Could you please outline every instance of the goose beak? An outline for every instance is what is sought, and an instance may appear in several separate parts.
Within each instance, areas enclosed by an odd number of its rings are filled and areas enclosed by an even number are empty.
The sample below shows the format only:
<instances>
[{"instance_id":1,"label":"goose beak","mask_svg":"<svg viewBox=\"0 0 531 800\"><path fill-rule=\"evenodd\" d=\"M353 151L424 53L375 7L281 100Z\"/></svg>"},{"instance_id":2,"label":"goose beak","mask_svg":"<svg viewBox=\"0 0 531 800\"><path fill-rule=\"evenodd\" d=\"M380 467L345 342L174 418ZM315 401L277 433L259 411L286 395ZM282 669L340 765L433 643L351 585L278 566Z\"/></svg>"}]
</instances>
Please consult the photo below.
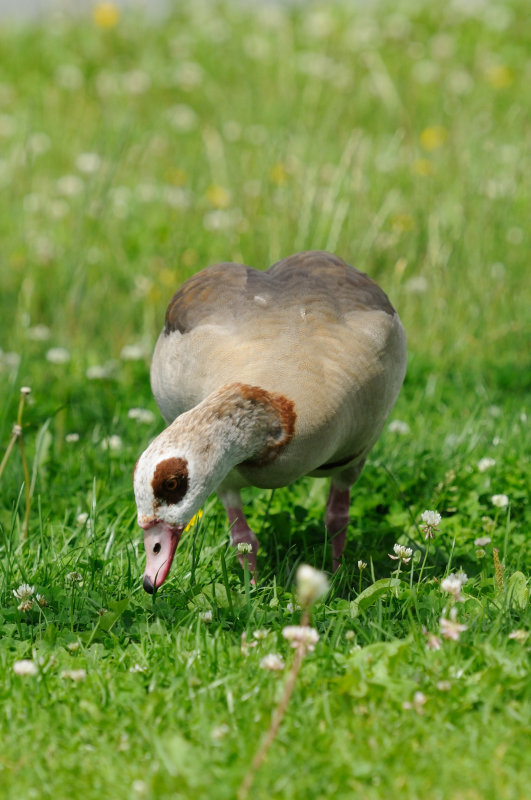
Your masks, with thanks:
<instances>
[{"instance_id":1,"label":"goose beak","mask_svg":"<svg viewBox=\"0 0 531 800\"><path fill-rule=\"evenodd\" d=\"M172 526L160 520L155 520L150 523L141 525L144 529L144 542L146 554L146 567L143 582L143 588L150 594L155 593L165 580L169 572L184 526Z\"/></svg>"}]
</instances>

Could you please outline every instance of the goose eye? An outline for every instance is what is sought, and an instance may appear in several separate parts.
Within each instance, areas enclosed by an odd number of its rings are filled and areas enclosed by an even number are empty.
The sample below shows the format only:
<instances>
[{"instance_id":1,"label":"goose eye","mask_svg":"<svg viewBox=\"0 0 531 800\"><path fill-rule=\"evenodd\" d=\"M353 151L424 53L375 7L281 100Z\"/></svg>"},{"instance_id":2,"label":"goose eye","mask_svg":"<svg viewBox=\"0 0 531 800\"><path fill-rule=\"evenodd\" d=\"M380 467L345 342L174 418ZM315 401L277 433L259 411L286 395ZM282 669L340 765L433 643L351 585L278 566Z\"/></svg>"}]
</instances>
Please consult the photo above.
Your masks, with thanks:
<instances>
[{"instance_id":1,"label":"goose eye","mask_svg":"<svg viewBox=\"0 0 531 800\"><path fill-rule=\"evenodd\" d=\"M156 503L160 503L175 504L180 502L187 492L189 481L187 463L185 459L175 458L170 458L159 462L156 468L152 481L152 486Z\"/></svg>"}]
</instances>

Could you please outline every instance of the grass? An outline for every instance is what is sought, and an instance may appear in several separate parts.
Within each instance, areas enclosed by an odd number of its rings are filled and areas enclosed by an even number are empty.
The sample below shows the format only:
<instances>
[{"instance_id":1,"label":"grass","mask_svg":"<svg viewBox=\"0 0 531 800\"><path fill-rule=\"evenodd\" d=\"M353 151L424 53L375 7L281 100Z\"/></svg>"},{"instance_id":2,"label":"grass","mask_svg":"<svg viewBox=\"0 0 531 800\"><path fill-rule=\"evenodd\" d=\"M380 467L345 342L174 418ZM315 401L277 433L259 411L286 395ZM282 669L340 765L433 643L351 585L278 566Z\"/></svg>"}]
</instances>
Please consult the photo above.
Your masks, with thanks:
<instances>
[{"instance_id":1,"label":"grass","mask_svg":"<svg viewBox=\"0 0 531 800\"><path fill-rule=\"evenodd\" d=\"M293 658L280 632L301 615L291 611L294 572L301 561L329 570L331 558L324 534L325 483L308 479L274 493L248 490L249 520L261 538L260 581L248 593L228 540L227 521L215 497L182 542L165 588L153 600L142 591L143 545L136 523L130 475L137 456L162 426L149 390L149 358L170 295L182 280L210 262L233 259L261 267L300 249L327 247L379 280L399 310L408 334L410 367L392 419L408 423L408 434L386 429L354 492L346 564L312 617L321 641L306 658L277 739L252 788L255 798L348 798L523 799L528 793L525 744L529 736L529 691L525 639L508 636L529 626L528 590L529 471L526 402L529 390L526 201L526 33L523 1L446 5L401 1L365 7L337 3L265 9L234 4L180 4L163 23L124 10L115 26L104 30L89 19L58 16L41 26L4 26L1 35L0 117L1 349L0 444L7 449L23 384L33 389L22 420L32 488L28 538L23 542L25 491L20 451L14 447L0 482L0 702L0 780L3 798L234 798L280 697L284 675L259 669L269 651ZM460 568L469 575L457 616L468 630L432 651L422 629L439 636L439 619L450 607L439 581ZM415 549L392 591L378 583L397 570L389 556L396 541ZM424 508L439 510L443 520L428 553L418 522ZM22 613L12 590L28 581L48 604ZM17 676L12 664L26 657L38 664L38 676ZM270 631L242 654L241 636L259 629ZM494 575L493 548L504 563L502 582ZM155 412L141 421L127 415L133 407ZM495 494L507 494L508 507L492 505ZM496 462L481 472L477 463L486 456Z\"/></svg>"}]
</instances>

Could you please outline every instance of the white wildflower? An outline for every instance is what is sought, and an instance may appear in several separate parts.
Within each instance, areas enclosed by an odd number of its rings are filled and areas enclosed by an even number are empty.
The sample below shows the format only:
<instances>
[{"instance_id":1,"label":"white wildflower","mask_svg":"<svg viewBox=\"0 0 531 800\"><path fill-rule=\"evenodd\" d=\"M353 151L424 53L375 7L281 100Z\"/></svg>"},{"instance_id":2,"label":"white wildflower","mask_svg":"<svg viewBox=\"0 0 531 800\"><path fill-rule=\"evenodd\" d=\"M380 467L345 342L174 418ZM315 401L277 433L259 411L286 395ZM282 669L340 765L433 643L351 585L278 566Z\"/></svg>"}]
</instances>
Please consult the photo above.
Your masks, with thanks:
<instances>
[{"instance_id":1,"label":"white wildflower","mask_svg":"<svg viewBox=\"0 0 531 800\"><path fill-rule=\"evenodd\" d=\"M130 345L125 345L122 349L120 353L120 359L127 361L131 361L140 360L144 358L145 354L145 348L140 345L134 344Z\"/></svg>"},{"instance_id":2,"label":"white wildflower","mask_svg":"<svg viewBox=\"0 0 531 800\"><path fill-rule=\"evenodd\" d=\"M292 601L288 601L286 605L286 609L288 613L295 613L295 611L301 610L301 606L297 603L294 604Z\"/></svg>"},{"instance_id":3,"label":"white wildflower","mask_svg":"<svg viewBox=\"0 0 531 800\"><path fill-rule=\"evenodd\" d=\"M259 640L257 641L264 640L269 634L269 630L265 629L258 629L253 632L253 635L254 639Z\"/></svg>"},{"instance_id":4,"label":"white wildflower","mask_svg":"<svg viewBox=\"0 0 531 800\"><path fill-rule=\"evenodd\" d=\"M358 560L357 565L359 570L362 571L367 567L367 563L362 560Z\"/></svg>"},{"instance_id":5,"label":"white wildflower","mask_svg":"<svg viewBox=\"0 0 531 800\"><path fill-rule=\"evenodd\" d=\"M248 554L252 552L252 546L250 543L246 542L239 542L237 545L237 549L238 553L243 554Z\"/></svg>"},{"instance_id":6,"label":"white wildflower","mask_svg":"<svg viewBox=\"0 0 531 800\"><path fill-rule=\"evenodd\" d=\"M223 723L214 727L211 732L211 736L213 740L219 740L225 737L230 731L229 725Z\"/></svg>"},{"instance_id":7,"label":"white wildflower","mask_svg":"<svg viewBox=\"0 0 531 800\"><path fill-rule=\"evenodd\" d=\"M474 540L474 545L478 547L483 547L491 543L491 537L489 536L485 536L481 537L478 537L478 538Z\"/></svg>"},{"instance_id":8,"label":"white wildflower","mask_svg":"<svg viewBox=\"0 0 531 800\"><path fill-rule=\"evenodd\" d=\"M28 659L23 659L14 662L13 669L16 675L24 677L27 676L34 676L38 674L38 667L32 660Z\"/></svg>"},{"instance_id":9,"label":"white wildflower","mask_svg":"<svg viewBox=\"0 0 531 800\"><path fill-rule=\"evenodd\" d=\"M150 409L138 408L131 408L128 412L128 418L133 419L141 423L148 424L152 423L155 419L155 415Z\"/></svg>"},{"instance_id":10,"label":"white wildflower","mask_svg":"<svg viewBox=\"0 0 531 800\"><path fill-rule=\"evenodd\" d=\"M79 433L73 432L65 435L65 441L68 443L74 443L79 441L80 437Z\"/></svg>"},{"instance_id":11,"label":"white wildflower","mask_svg":"<svg viewBox=\"0 0 531 800\"><path fill-rule=\"evenodd\" d=\"M465 573L463 572L456 574L452 573L442 580L440 585L442 590L452 595L458 603L463 601L461 594L462 586L466 583L468 579Z\"/></svg>"},{"instance_id":12,"label":"white wildflower","mask_svg":"<svg viewBox=\"0 0 531 800\"><path fill-rule=\"evenodd\" d=\"M491 497L491 501L493 505L499 508L504 508L508 506L509 502L509 497L505 494L496 494Z\"/></svg>"},{"instance_id":13,"label":"white wildflower","mask_svg":"<svg viewBox=\"0 0 531 800\"><path fill-rule=\"evenodd\" d=\"M80 682L86 679L87 674L85 669L79 668L81 669L67 670L63 670L61 673L61 678L66 679L72 680L74 682Z\"/></svg>"},{"instance_id":14,"label":"white wildflower","mask_svg":"<svg viewBox=\"0 0 531 800\"><path fill-rule=\"evenodd\" d=\"M393 548L395 555L388 554L391 559L396 560L400 560L404 563L408 563L411 559L413 553L412 549L402 545L396 543Z\"/></svg>"},{"instance_id":15,"label":"white wildflower","mask_svg":"<svg viewBox=\"0 0 531 800\"><path fill-rule=\"evenodd\" d=\"M57 180L56 186L59 193L65 196L73 197L79 195L84 189L84 182L78 175L65 175Z\"/></svg>"},{"instance_id":16,"label":"white wildflower","mask_svg":"<svg viewBox=\"0 0 531 800\"><path fill-rule=\"evenodd\" d=\"M477 467L480 472L483 472L491 468L496 465L496 460L492 458L488 457L484 457L478 462Z\"/></svg>"},{"instance_id":17,"label":"white wildflower","mask_svg":"<svg viewBox=\"0 0 531 800\"><path fill-rule=\"evenodd\" d=\"M440 617L440 632L443 637L454 641L458 641L461 633L467 630L467 626L459 623L453 618L448 619L444 617Z\"/></svg>"},{"instance_id":18,"label":"white wildflower","mask_svg":"<svg viewBox=\"0 0 531 800\"><path fill-rule=\"evenodd\" d=\"M213 618L212 610L208 610L199 613L199 618L201 622L206 623L211 623Z\"/></svg>"},{"instance_id":19,"label":"white wildflower","mask_svg":"<svg viewBox=\"0 0 531 800\"><path fill-rule=\"evenodd\" d=\"M50 328L42 324L38 324L28 329L27 334L28 338L34 341L45 341L49 340L51 336L51 332Z\"/></svg>"},{"instance_id":20,"label":"white wildflower","mask_svg":"<svg viewBox=\"0 0 531 800\"><path fill-rule=\"evenodd\" d=\"M35 591L34 587L26 583L20 585L16 590L13 590L13 594L17 599L22 600L30 600L32 597Z\"/></svg>"},{"instance_id":21,"label":"white wildflower","mask_svg":"<svg viewBox=\"0 0 531 800\"><path fill-rule=\"evenodd\" d=\"M47 606L47 602L46 598L42 595L38 593L35 595L35 599L39 606L42 608Z\"/></svg>"},{"instance_id":22,"label":"white wildflower","mask_svg":"<svg viewBox=\"0 0 531 800\"><path fill-rule=\"evenodd\" d=\"M438 530L437 526L441 521L441 514L434 510L425 510L421 516L422 524L420 527L425 534L425 539L430 539L434 538L434 532Z\"/></svg>"},{"instance_id":23,"label":"white wildflower","mask_svg":"<svg viewBox=\"0 0 531 800\"><path fill-rule=\"evenodd\" d=\"M78 572L74 571L69 573L66 576L66 580L71 583L77 583L82 581L83 579L82 575Z\"/></svg>"},{"instance_id":24,"label":"white wildflower","mask_svg":"<svg viewBox=\"0 0 531 800\"><path fill-rule=\"evenodd\" d=\"M307 626L286 626L282 632L283 637L290 642L292 647L296 648L301 646L309 650L313 650L315 645L319 639L319 634L314 628Z\"/></svg>"},{"instance_id":25,"label":"white wildflower","mask_svg":"<svg viewBox=\"0 0 531 800\"><path fill-rule=\"evenodd\" d=\"M285 665L283 660L281 656L277 654L273 653L269 653L261 660L260 664L260 668L272 671L280 671L284 669Z\"/></svg>"},{"instance_id":26,"label":"white wildflower","mask_svg":"<svg viewBox=\"0 0 531 800\"><path fill-rule=\"evenodd\" d=\"M50 363L57 364L64 364L70 362L70 355L69 351L65 348L59 347L55 347L50 349L46 353L46 358Z\"/></svg>"},{"instance_id":27,"label":"white wildflower","mask_svg":"<svg viewBox=\"0 0 531 800\"><path fill-rule=\"evenodd\" d=\"M79 171L87 174L91 174L96 172L100 169L102 161L100 156L98 154L90 152L82 153L76 158L76 166Z\"/></svg>"},{"instance_id":28,"label":"white wildflower","mask_svg":"<svg viewBox=\"0 0 531 800\"><path fill-rule=\"evenodd\" d=\"M406 435L410 433L410 427L407 422L400 420L394 420L389 424L388 429L390 433L397 433L401 435Z\"/></svg>"},{"instance_id":29,"label":"white wildflower","mask_svg":"<svg viewBox=\"0 0 531 800\"><path fill-rule=\"evenodd\" d=\"M130 667L129 670L130 673L134 673L145 672L147 668L143 666L137 663L136 663Z\"/></svg>"},{"instance_id":30,"label":"white wildflower","mask_svg":"<svg viewBox=\"0 0 531 800\"><path fill-rule=\"evenodd\" d=\"M508 635L509 639L518 641L520 643L524 643L527 639L529 634L526 630L522 629L517 629L513 631Z\"/></svg>"},{"instance_id":31,"label":"white wildflower","mask_svg":"<svg viewBox=\"0 0 531 800\"><path fill-rule=\"evenodd\" d=\"M89 517L89 516L88 512L81 512L81 513L77 515L76 520L79 525L83 525L88 521Z\"/></svg>"},{"instance_id":32,"label":"white wildflower","mask_svg":"<svg viewBox=\"0 0 531 800\"><path fill-rule=\"evenodd\" d=\"M121 450L122 446L122 440L120 436L115 434L108 437L106 437L102 440L101 445L102 449L107 450L113 451L117 451Z\"/></svg>"},{"instance_id":33,"label":"white wildflower","mask_svg":"<svg viewBox=\"0 0 531 800\"><path fill-rule=\"evenodd\" d=\"M30 599L29 600L25 600L21 602L18 606L18 610L24 613L31 610L33 607L33 601L34 600Z\"/></svg>"},{"instance_id":34,"label":"white wildflower","mask_svg":"<svg viewBox=\"0 0 531 800\"><path fill-rule=\"evenodd\" d=\"M302 606L307 608L315 603L317 599L325 595L329 589L329 583L326 575L322 572L306 564L301 564L298 569L296 575L297 595L297 599Z\"/></svg>"}]
</instances>

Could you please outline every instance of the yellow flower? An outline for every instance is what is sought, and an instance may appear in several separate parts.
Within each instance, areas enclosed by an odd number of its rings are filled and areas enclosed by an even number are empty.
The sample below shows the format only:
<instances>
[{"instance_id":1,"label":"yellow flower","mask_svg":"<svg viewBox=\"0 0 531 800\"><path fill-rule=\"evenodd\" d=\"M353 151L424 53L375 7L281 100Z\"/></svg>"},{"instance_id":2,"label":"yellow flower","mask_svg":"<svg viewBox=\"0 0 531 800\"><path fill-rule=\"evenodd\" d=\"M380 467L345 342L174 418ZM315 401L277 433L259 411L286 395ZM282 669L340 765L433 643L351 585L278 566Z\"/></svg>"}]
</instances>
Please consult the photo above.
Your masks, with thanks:
<instances>
[{"instance_id":1,"label":"yellow flower","mask_svg":"<svg viewBox=\"0 0 531 800\"><path fill-rule=\"evenodd\" d=\"M98 27L105 29L110 29L116 26L118 22L120 14L119 10L115 4L111 2L102 2L96 4L93 9L93 20Z\"/></svg>"},{"instance_id":2,"label":"yellow flower","mask_svg":"<svg viewBox=\"0 0 531 800\"><path fill-rule=\"evenodd\" d=\"M493 65L487 68L485 72L485 79L494 89L502 89L511 85L514 80L514 75L511 69L505 65L501 64Z\"/></svg>"},{"instance_id":3,"label":"yellow flower","mask_svg":"<svg viewBox=\"0 0 531 800\"><path fill-rule=\"evenodd\" d=\"M413 164L413 169L416 174L422 176L428 176L432 175L434 171L432 162L425 158L418 158Z\"/></svg>"},{"instance_id":4,"label":"yellow flower","mask_svg":"<svg viewBox=\"0 0 531 800\"><path fill-rule=\"evenodd\" d=\"M222 209L227 208L230 204L231 199L230 194L224 187L217 185L212 185L208 187L206 194L208 200L215 208Z\"/></svg>"},{"instance_id":5,"label":"yellow flower","mask_svg":"<svg viewBox=\"0 0 531 800\"><path fill-rule=\"evenodd\" d=\"M415 226L414 218L411 214L407 213L398 213L393 216L391 220L392 227L394 231L400 233L413 230Z\"/></svg>"},{"instance_id":6,"label":"yellow flower","mask_svg":"<svg viewBox=\"0 0 531 800\"><path fill-rule=\"evenodd\" d=\"M285 185L287 179L287 175L286 170L284 164L279 162L274 165L271 170L270 174L270 178L273 183L279 186Z\"/></svg>"},{"instance_id":7,"label":"yellow flower","mask_svg":"<svg viewBox=\"0 0 531 800\"><path fill-rule=\"evenodd\" d=\"M432 151L441 147L445 142L447 137L447 133L444 127L437 125L435 126L429 126L422 131L420 135L420 142L423 148L428 151Z\"/></svg>"},{"instance_id":8,"label":"yellow flower","mask_svg":"<svg viewBox=\"0 0 531 800\"><path fill-rule=\"evenodd\" d=\"M188 531L191 528L201 519L203 515L203 511L200 509L192 518L189 522L184 529L184 533Z\"/></svg>"}]
</instances>

